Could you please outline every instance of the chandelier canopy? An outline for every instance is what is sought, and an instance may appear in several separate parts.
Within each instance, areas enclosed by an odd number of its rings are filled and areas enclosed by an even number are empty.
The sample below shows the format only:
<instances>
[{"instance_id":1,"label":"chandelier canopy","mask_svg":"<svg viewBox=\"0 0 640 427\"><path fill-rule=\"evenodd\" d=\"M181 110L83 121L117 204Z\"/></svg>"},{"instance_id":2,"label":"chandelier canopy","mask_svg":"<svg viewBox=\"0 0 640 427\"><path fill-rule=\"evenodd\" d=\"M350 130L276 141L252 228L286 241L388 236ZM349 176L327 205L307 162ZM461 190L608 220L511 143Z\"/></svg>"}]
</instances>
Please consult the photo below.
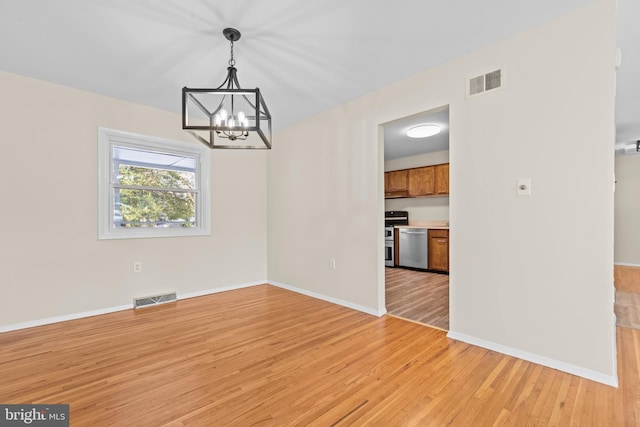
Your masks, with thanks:
<instances>
[{"instance_id":1,"label":"chandelier canopy","mask_svg":"<svg viewBox=\"0 0 640 427\"><path fill-rule=\"evenodd\" d=\"M240 39L241 33L233 28L225 28L222 33L230 43L230 57L227 69L227 76L221 85L214 89L197 89L184 87L182 91L182 127L193 135L201 142L213 149L271 149L271 115L265 103L259 88L253 89L242 89L238 82L234 56L234 42Z\"/></svg>"}]
</instances>

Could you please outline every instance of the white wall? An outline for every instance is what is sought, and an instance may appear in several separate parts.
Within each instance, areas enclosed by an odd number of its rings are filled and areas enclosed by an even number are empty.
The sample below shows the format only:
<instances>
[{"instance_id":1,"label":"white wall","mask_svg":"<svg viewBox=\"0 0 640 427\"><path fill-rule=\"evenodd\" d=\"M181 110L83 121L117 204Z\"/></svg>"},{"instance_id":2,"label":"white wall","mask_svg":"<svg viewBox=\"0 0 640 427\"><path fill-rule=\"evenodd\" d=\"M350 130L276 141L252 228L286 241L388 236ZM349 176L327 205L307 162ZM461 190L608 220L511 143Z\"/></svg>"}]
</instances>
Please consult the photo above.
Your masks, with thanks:
<instances>
[{"instance_id":1,"label":"white wall","mask_svg":"<svg viewBox=\"0 0 640 427\"><path fill-rule=\"evenodd\" d=\"M629 265L640 266L640 155L627 155L615 157L616 190L615 195L615 263Z\"/></svg>"},{"instance_id":2,"label":"white wall","mask_svg":"<svg viewBox=\"0 0 640 427\"><path fill-rule=\"evenodd\" d=\"M264 152L242 152L216 151L212 153L212 235L200 237L97 241L97 126L200 144L181 129L180 116L114 99L18 76L0 71L0 140L3 146L0 174L3 190L0 223L3 227L0 249L0 287L5 300L0 311L0 328L47 319L132 304L132 298L170 290L182 295L266 280L266 156ZM131 267L134 260L143 262L143 272L134 274Z\"/></svg>"},{"instance_id":3,"label":"white wall","mask_svg":"<svg viewBox=\"0 0 640 427\"><path fill-rule=\"evenodd\" d=\"M449 201L449 196L441 196L437 197L402 198L390 199L385 200L385 211L408 211L410 222L421 221L448 221L450 216Z\"/></svg>"},{"instance_id":4,"label":"white wall","mask_svg":"<svg viewBox=\"0 0 640 427\"><path fill-rule=\"evenodd\" d=\"M449 150L421 154L414 156L407 157L391 160L384 161L384 172L412 168L429 165L445 163L449 163Z\"/></svg>"},{"instance_id":5,"label":"white wall","mask_svg":"<svg viewBox=\"0 0 640 427\"><path fill-rule=\"evenodd\" d=\"M428 197L385 199L385 211L398 210L403 210L408 212L410 221L449 220L449 196L442 196L440 197ZM449 150L429 153L397 159L385 161L384 166L385 172L395 170L405 169L449 162Z\"/></svg>"},{"instance_id":6,"label":"white wall","mask_svg":"<svg viewBox=\"0 0 640 427\"><path fill-rule=\"evenodd\" d=\"M277 143L268 158L269 203L268 279L384 313L383 218L383 160L381 124L443 105L450 105L451 227L450 325L453 335L491 346L608 383L615 383L615 334L613 310L613 199L611 179L613 173L615 1L599 0L592 5L345 104L276 133ZM494 70L497 65L506 67L506 88L471 99L464 99L465 78ZM516 178L532 177L533 196L516 198ZM337 270L329 269L328 258L336 258Z\"/></svg>"}]
</instances>

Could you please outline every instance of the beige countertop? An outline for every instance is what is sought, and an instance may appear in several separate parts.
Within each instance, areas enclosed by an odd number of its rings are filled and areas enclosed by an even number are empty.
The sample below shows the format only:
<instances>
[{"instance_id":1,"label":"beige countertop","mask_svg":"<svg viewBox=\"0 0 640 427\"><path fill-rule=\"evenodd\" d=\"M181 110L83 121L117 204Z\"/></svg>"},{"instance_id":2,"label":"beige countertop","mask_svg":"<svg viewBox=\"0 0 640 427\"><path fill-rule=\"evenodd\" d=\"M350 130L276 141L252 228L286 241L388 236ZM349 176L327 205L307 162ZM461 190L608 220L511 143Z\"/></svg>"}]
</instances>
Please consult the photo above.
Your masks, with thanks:
<instances>
[{"instance_id":1,"label":"beige countertop","mask_svg":"<svg viewBox=\"0 0 640 427\"><path fill-rule=\"evenodd\" d=\"M416 228L437 229L444 229L449 230L449 225L448 221L410 221L408 225L395 226L395 228Z\"/></svg>"}]
</instances>

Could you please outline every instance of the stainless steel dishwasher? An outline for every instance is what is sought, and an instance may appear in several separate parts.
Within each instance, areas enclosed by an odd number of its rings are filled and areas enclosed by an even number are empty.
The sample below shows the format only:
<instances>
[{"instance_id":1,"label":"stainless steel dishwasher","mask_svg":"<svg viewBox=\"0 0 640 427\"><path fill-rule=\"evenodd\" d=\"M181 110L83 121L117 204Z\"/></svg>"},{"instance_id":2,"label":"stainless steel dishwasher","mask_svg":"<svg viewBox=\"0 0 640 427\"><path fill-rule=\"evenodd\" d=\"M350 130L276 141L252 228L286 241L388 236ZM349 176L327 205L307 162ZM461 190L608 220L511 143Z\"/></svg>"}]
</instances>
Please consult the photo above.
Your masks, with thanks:
<instances>
[{"instance_id":1,"label":"stainless steel dishwasher","mask_svg":"<svg viewBox=\"0 0 640 427\"><path fill-rule=\"evenodd\" d=\"M409 267L427 269L428 267L428 230L425 228L399 228L399 265Z\"/></svg>"}]
</instances>

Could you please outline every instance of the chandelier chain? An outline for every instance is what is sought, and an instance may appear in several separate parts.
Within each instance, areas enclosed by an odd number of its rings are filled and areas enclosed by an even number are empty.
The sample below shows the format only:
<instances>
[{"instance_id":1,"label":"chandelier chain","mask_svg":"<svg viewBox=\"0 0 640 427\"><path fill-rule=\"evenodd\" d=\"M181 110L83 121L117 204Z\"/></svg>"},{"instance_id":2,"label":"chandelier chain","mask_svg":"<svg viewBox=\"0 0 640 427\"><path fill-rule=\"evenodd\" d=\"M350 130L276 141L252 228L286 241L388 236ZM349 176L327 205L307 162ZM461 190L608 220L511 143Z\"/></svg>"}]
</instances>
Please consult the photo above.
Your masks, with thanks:
<instances>
[{"instance_id":1,"label":"chandelier chain","mask_svg":"<svg viewBox=\"0 0 640 427\"><path fill-rule=\"evenodd\" d=\"M234 51L234 43L232 39L230 42L230 55L229 66L233 67L235 66Z\"/></svg>"}]
</instances>

